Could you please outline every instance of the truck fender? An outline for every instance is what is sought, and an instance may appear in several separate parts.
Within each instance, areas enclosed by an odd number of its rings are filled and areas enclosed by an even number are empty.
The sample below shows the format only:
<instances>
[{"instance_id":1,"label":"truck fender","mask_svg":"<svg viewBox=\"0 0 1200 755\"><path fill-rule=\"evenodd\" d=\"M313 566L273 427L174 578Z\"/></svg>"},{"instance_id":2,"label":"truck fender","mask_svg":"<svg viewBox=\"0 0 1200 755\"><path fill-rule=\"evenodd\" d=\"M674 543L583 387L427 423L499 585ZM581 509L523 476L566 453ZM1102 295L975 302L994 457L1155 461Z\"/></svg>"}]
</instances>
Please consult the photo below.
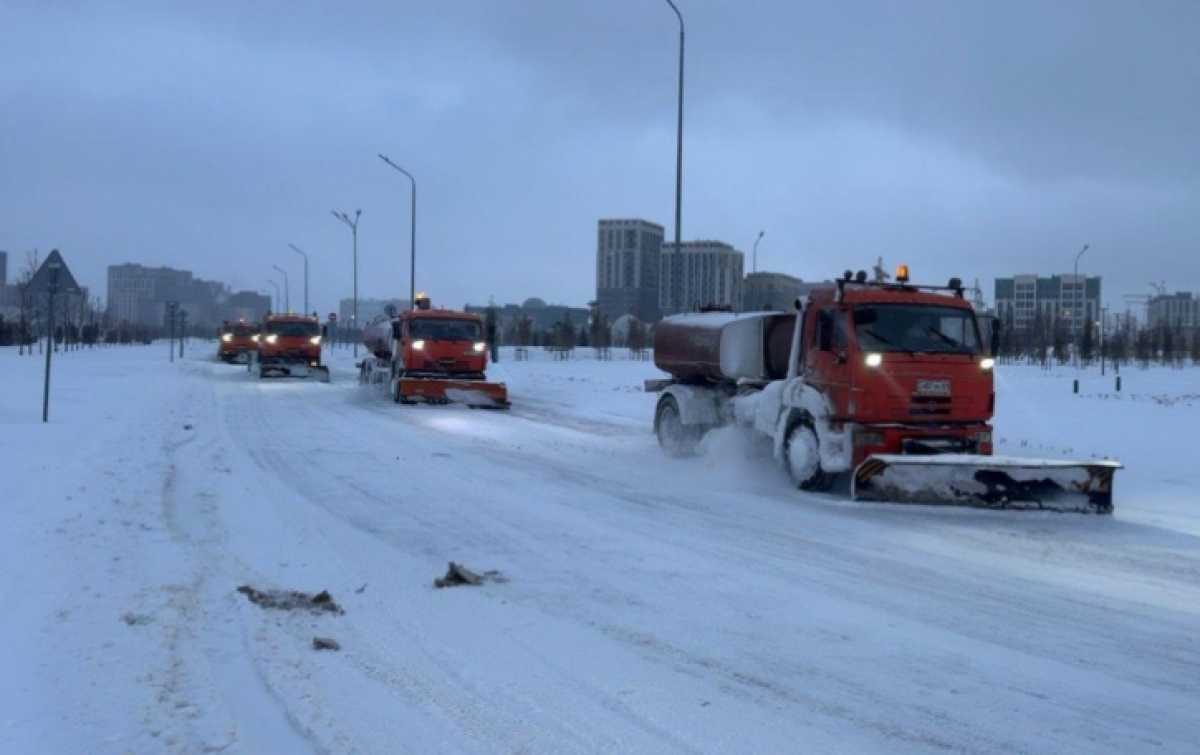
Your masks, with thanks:
<instances>
[{"instance_id":1,"label":"truck fender","mask_svg":"<svg viewBox=\"0 0 1200 755\"><path fill-rule=\"evenodd\" d=\"M833 431L829 420L832 415L832 405L827 396L801 379L793 379L783 390L783 409L779 416L774 439L775 458L782 461L783 445L788 433L798 422L806 422L814 428L819 442L822 469L829 473L838 473L850 470L852 457L851 430L849 426L841 431Z\"/></svg>"},{"instance_id":2,"label":"truck fender","mask_svg":"<svg viewBox=\"0 0 1200 755\"><path fill-rule=\"evenodd\" d=\"M715 427L723 423L721 408L724 398L719 392L705 387L677 384L673 384L663 389L662 394L673 396L680 411L680 419L683 424L707 427Z\"/></svg>"}]
</instances>

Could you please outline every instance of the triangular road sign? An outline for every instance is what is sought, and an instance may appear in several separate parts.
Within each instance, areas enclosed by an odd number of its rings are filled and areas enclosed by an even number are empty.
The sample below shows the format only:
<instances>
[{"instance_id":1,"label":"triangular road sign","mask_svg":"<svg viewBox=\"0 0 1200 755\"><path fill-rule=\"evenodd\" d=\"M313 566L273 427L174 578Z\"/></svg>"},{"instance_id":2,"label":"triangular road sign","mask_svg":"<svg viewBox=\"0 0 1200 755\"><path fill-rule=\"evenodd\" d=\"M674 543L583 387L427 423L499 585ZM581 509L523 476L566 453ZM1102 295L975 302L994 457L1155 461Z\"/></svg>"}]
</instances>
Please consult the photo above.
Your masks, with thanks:
<instances>
[{"instance_id":1,"label":"triangular road sign","mask_svg":"<svg viewBox=\"0 0 1200 755\"><path fill-rule=\"evenodd\" d=\"M56 294L72 294L79 293L80 289L59 251L56 249L51 251L31 279L27 289L30 294L43 294L49 291L52 282L57 282Z\"/></svg>"}]
</instances>

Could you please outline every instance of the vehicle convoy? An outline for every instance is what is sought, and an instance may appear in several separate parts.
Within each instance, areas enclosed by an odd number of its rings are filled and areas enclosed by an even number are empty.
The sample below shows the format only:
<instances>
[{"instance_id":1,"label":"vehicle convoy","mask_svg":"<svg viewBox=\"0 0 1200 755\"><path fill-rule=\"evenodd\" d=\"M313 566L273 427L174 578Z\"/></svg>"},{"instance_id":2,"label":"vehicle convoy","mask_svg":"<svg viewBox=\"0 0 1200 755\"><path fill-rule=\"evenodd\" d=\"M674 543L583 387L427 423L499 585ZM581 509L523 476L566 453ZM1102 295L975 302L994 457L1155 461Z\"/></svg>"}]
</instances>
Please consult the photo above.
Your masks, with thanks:
<instances>
[{"instance_id":1,"label":"vehicle convoy","mask_svg":"<svg viewBox=\"0 0 1200 755\"><path fill-rule=\"evenodd\" d=\"M256 371L260 379L268 377L316 377L323 382L328 382L330 378L328 367L321 363L322 330L317 317L294 314L276 314L266 316L257 341L257 349L248 367L252 373Z\"/></svg>"},{"instance_id":2,"label":"vehicle convoy","mask_svg":"<svg viewBox=\"0 0 1200 755\"><path fill-rule=\"evenodd\" d=\"M485 373L488 356L481 317L473 314L432 308L428 297L418 296L415 308L394 316L386 315L380 317L364 328L363 339L370 354L359 363L361 384L386 384L393 401L402 404L459 402L477 408L509 408L506 385L488 382Z\"/></svg>"},{"instance_id":3,"label":"vehicle convoy","mask_svg":"<svg viewBox=\"0 0 1200 755\"><path fill-rule=\"evenodd\" d=\"M646 390L661 392L653 424L660 444L671 455L691 454L706 430L731 423L746 426L773 439L774 454L800 489L827 490L837 476L848 473L853 498L922 503L956 503L992 508L1023 508L1110 513L1116 461L1064 461L992 456L993 370L997 331L993 331L990 350L982 343L976 319L958 278L943 287L909 285L907 266L901 266L894 283L867 282L865 272L847 273L834 284L814 290L805 301L796 300L794 312L710 313L679 315L662 320L655 332L655 364L672 378L647 382Z\"/></svg>"},{"instance_id":4,"label":"vehicle convoy","mask_svg":"<svg viewBox=\"0 0 1200 755\"><path fill-rule=\"evenodd\" d=\"M229 363L248 363L257 348L258 325L241 320L236 322L225 321L218 332L218 358Z\"/></svg>"}]
</instances>

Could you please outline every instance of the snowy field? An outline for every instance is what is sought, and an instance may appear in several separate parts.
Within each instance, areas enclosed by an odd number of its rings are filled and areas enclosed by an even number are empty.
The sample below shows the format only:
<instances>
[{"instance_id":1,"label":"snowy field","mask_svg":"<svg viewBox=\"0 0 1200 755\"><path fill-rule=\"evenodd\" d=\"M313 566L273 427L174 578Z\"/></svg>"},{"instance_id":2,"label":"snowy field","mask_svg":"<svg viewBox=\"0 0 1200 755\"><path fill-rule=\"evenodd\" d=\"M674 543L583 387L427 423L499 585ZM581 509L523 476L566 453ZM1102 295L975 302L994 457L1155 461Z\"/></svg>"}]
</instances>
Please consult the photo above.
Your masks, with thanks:
<instances>
[{"instance_id":1,"label":"snowy field","mask_svg":"<svg viewBox=\"0 0 1200 755\"><path fill-rule=\"evenodd\" d=\"M1073 397L1070 371L1005 366L997 373L998 454L1120 458L1112 518L871 504L793 490L771 461L736 431L715 432L702 459L668 460L649 431L655 398L640 391L641 380L658 375L651 362L504 358L493 374L507 381L515 408L506 414L455 407L400 407L355 382L349 350L333 353L333 382L257 382L242 368L212 362L215 344L192 342L187 359L168 364L165 344L74 352L55 359L51 424L40 425L41 360L0 349L0 450L2 487L0 753L865 752L1197 752L1200 727L1200 370L1125 370L1123 392L1093 370ZM265 610L235 591L240 585L330 592L344 615ZM508 580L434 590L450 559ZM341 651L314 651L315 636L336 638Z\"/></svg>"}]
</instances>

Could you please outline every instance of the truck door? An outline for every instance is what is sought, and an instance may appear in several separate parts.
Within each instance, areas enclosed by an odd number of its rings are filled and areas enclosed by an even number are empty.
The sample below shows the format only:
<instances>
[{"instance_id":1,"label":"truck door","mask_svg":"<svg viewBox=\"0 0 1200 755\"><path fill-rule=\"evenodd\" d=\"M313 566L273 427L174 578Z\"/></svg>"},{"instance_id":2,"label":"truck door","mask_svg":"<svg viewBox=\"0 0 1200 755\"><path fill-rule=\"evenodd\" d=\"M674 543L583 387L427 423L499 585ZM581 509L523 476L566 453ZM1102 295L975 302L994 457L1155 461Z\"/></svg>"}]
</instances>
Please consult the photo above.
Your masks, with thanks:
<instances>
[{"instance_id":1,"label":"truck door","mask_svg":"<svg viewBox=\"0 0 1200 755\"><path fill-rule=\"evenodd\" d=\"M850 377L846 311L833 305L817 309L806 325L806 340L811 346L805 353L805 381L830 397L836 416L847 416L850 387Z\"/></svg>"}]
</instances>

